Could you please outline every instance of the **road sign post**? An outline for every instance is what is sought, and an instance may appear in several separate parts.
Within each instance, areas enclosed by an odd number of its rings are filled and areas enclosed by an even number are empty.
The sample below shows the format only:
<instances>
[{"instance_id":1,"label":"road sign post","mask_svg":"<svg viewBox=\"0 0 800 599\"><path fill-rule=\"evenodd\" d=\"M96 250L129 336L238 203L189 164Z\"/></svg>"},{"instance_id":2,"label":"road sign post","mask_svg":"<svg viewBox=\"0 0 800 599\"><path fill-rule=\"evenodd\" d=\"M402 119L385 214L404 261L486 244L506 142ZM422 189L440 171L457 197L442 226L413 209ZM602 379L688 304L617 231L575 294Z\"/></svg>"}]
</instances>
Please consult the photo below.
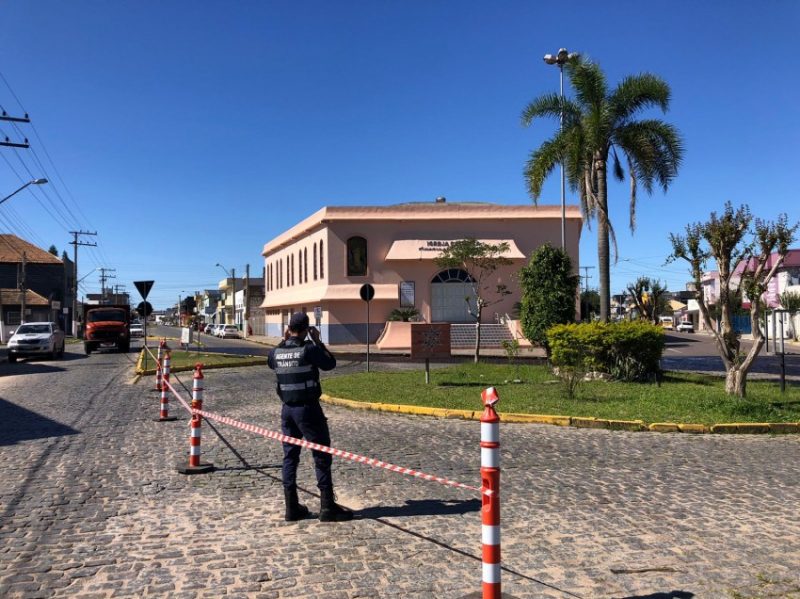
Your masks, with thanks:
<instances>
[{"instance_id":1,"label":"road sign post","mask_svg":"<svg viewBox=\"0 0 800 599\"><path fill-rule=\"evenodd\" d=\"M366 304L366 329L367 335L366 360L367 372L370 372L370 311L369 306L375 294L375 290L373 285L366 283L360 287L360 297Z\"/></svg>"},{"instance_id":2,"label":"road sign post","mask_svg":"<svg viewBox=\"0 0 800 599\"><path fill-rule=\"evenodd\" d=\"M142 297L144 303L147 305L147 297L155 281L150 280L148 281L134 281L134 284ZM143 366L145 371L147 368L147 319L148 315L146 313L144 317L143 336L144 336L143 341L145 350L144 353L144 361Z\"/></svg>"}]
</instances>

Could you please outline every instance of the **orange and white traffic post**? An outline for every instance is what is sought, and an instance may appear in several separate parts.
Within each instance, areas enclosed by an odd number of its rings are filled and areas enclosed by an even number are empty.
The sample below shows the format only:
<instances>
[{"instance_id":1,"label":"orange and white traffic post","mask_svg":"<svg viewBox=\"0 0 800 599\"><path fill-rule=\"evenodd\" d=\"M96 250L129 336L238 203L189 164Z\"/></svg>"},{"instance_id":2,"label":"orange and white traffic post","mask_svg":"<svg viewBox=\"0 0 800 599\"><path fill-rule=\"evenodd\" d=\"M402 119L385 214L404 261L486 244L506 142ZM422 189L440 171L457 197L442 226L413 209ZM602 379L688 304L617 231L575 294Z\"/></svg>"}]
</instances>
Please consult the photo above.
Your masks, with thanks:
<instances>
[{"instance_id":1,"label":"orange and white traffic post","mask_svg":"<svg viewBox=\"0 0 800 599\"><path fill-rule=\"evenodd\" d=\"M160 392L162 389L162 375L163 353L166 347L166 340L162 339L159 344L158 349L157 355L156 372L156 385L155 390Z\"/></svg>"},{"instance_id":2,"label":"orange and white traffic post","mask_svg":"<svg viewBox=\"0 0 800 599\"><path fill-rule=\"evenodd\" d=\"M193 474L206 473L214 470L213 464L207 463L203 464L200 460L201 456L201 427L202 417L198 414L193 412L190 424L190 453L188 466L184 466L178 465L178 471L183 474ZM202 411L203 407L203 393L204 389L203 385L204 377L202 371L202 363L196 363L193 378L192 400L191 407L193 411L196 410Z\"/></svg>"},{"instance_id":3,"label":"orange and white traffic post","mask_svg":"<svg viewBox=\"0 0 800 599\"><path fill-rule=\"evenodd\" d=\"M482 533L482 599L501 599L501 569L500 514L499 491L500 482L499 425L500 419L493 406L499 401L499 395L493 386L482 391L482 399L485 407L481 417L481 447Z\"/></svg>"},{"instance_id":4,"label":"orange and white traffic post","mask_svg":"<svg viewBox=\"0 0 800 599\"><path fill-rule=\"evenodd\" d=\"M171 358L170 350L166 349L163 356L163 362L160 369L161 377L160 415L156 420L161 422L168 421L174 421L178 419L174 416L170 416L169 411L168 392L170 376Z\"/></svg>"}]
</instances>

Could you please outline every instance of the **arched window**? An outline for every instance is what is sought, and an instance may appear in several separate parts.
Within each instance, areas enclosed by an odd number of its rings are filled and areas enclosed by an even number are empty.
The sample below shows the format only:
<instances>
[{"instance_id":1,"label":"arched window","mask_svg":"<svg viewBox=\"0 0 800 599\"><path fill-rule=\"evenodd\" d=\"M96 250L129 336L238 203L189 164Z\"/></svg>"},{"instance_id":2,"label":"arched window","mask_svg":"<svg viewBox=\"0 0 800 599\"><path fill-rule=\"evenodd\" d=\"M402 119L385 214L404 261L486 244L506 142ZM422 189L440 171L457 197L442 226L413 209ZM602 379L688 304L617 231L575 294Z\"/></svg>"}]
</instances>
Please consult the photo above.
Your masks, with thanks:
<instances>
[{"instance_id":1,"label":"arched window","mask_svg":"<svg viewBox=\"0 0 800 599\"><path fill-rule=\"evenodd\" d=\"M290 278L289 285L292 286L295 284L295 267L294 254L290 255L290 264L291 262L290 271Z\"/></svg>"},{"instance_id":2,"label":"arched window","mask_svg":"<svg viewBox=\"0 0 800 599\"><path fill-rule=\"evenodd\" d=\"M316 241L313 246L313 253L312 257L313 267L313 279L317 281L317 272L318 274L317 267L317 246Z\"/></svg>"},{"instance_id":3,"label":"arched window","mask_svg":"<svg viewBox=\"0 0 800 599\"><path fill-rule=\"evenodd\" d=\"M361 237L352 237L347 240L347 276L367 276L367 242L365 238Z\"/></svg>"},{"instance_id":4,"label":"arched window","mask_svg":"<svg viewBox=\"0 0 800 599\"><path fill-rule=\"evenodd\" d=\"M323 279L324 277L324 255L323 246L324 242L320 239L319 248L319 266L320 278Z\"/></svg>"},{"instance_id":5,"label":"arched window","mask_svg":"<svg viewBox=\"0 0 800 599\"><path fill-rule=\"evenodd\" d=\"M473 278L465 271L461 269L452 268L440 272L432 279L432 283L467 283L474 282Z\"/></svg>"},{"instance_id":6,"label":"arched window","mask_svg":"<svg viewBox=\"0 0 800 599\"><path fill-rule=\"evenodd\" d=\"M303 266L302 249L298 249L298 284L302 284L303 282Z\"/></svg>"},{"instance_id":7,"label":"arched window","mask_svg":"<svg viewBox=\"0 0 800 599\"><path fill-rule=\"evenodd\" d=\"M266 281L265 279L266 290L269 291L271 290L271 264L267 264L266 269L267 274L265 277Z\"/></svg>"},{"instance_id":8,"label":"arched window","mask_svg":"<svg viewBox=\"0 0 800 599\"><path fill-rule=\"evenodd\" d=\"M303 248L303 261L304 279L304 283L308 283L308 257L307 248Z\"/></svg>"}]
</instances>

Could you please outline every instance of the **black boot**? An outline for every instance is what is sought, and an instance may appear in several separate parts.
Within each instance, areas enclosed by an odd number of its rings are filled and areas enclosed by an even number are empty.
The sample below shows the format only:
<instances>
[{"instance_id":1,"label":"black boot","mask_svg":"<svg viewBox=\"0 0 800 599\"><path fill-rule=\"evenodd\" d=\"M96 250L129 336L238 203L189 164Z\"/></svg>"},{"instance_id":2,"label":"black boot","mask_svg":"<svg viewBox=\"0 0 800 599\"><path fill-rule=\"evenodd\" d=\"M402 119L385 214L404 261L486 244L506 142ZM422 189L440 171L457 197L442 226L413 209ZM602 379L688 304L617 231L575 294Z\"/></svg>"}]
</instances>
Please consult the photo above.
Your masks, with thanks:
<instances>
[{"instance_id":1,"label":"black boot","mask_svg":"<svg viewBox=\"0 0 800 599\"><path fill-rule=\"evenodd\" d=\"M321 506L319 520L323 522L339 522L352 520L353 516L353 512L339 505L335 501L335 497L333 487L320 488L321 498Z\"/></svg>"},{"instance_id":2,"label":"black boot","mask_svg":"<svg viewBox=\"0 0 800 599\"><path fill-rule=\"evenodd\" d=\"M299 503L299 501L296 487L284 488L286 510L285 513L285 521L295 521L303 519L309 516L309 511L307 507Z\"/></svg>"}]
</instances>

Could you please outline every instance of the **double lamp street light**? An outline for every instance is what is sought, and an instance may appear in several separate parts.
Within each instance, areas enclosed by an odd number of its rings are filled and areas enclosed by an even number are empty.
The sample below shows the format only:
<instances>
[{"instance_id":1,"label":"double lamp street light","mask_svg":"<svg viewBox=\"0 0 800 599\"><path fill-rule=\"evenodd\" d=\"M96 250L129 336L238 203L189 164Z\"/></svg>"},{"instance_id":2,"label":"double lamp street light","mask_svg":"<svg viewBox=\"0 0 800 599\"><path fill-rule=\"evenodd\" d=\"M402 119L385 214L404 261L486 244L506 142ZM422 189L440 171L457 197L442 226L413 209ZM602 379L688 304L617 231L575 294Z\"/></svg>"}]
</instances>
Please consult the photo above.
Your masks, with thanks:
<instances>
[{"instance_id":1,"label":"double lamp street light","mask_svg":"<svg viewBox=\"0 0 800 599\"><path fill-rule=\"evenodd\" d=\"M561 48L556 55L548 54L544 55L543 59L546 64L551 65L557 65L560 72L560 101L561 105L560 114L560 130L563 130L564 114L563 104L564 96L564 88L563 71L564 65L579 55L568 52L566 48ZM565 178L564 165L562 161L560 166L561 182L561 246L562 250L566 250L566 229L565 224L566 220L565 187Z\"/></svg>"}]
</instances>

